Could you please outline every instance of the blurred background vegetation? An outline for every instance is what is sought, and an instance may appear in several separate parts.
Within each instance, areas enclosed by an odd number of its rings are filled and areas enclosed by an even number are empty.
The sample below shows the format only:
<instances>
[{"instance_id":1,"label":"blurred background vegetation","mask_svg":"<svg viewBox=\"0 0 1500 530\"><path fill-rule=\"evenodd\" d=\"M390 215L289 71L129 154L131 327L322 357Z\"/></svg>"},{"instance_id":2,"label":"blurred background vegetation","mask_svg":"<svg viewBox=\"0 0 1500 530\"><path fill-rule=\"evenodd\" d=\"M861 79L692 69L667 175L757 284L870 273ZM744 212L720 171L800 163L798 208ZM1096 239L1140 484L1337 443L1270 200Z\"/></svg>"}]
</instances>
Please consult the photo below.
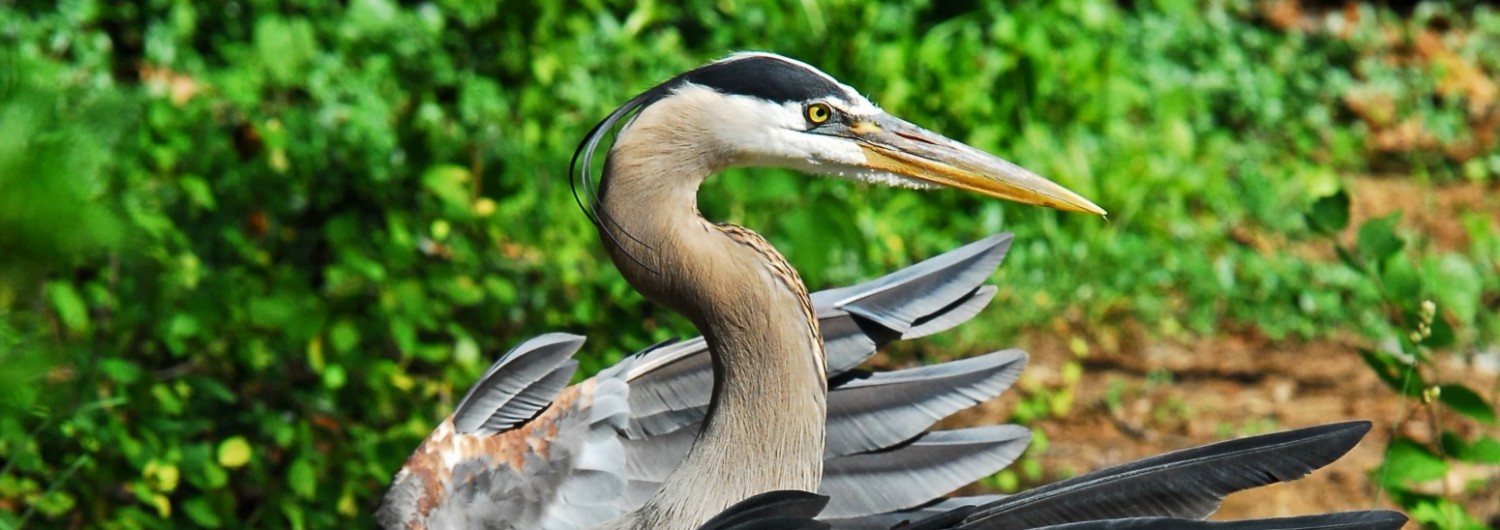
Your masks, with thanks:
<instances>
[{"instance_id":1,"label":"blurred background vegetation","mask_svg":"<svg viewBox=\"0 0 1500 530\"><path fill-rule=\"evenodd\" d=\"M1065 333L1085 356L1094 331L1130 326L1156 341L1246 332L1278 341L1342 337L1362 345L1368 366L1414 403L1439 403L1492 427L1496 386L1467 387L1435 379L1434 362L1494 357L1500 340L1500 148L1500 11L1479 4L1259 1L809 1L567 2L238 0L0 1L0 527L103 528L224 527L329 528L364 525L392 472L492 359L527 336L556 329L585 334L588 373L659 339L696 334L686 322L646 303L614 271L566 189L567 160L581 135L618 103L673 74L736 50L771 50L818 65L897 114L1015 161L1090 197L1112 213L1107 220L1022 207L957 193L878 189L772 171L736 171L710 181L700 198L706 214L760 230L787 255L814 289L866 279L999 230L1015 231L1018 243L995 280L1003 289L981 321L897 355L948 356L1009 346L1027 330ZM1500 456L1492 429L1394 443L1384 480L1392 498L1430 526L1477 529L1485 517L1410 484L1443 476L1457 461L1494 467ZM1363 219L1360 206L1437 188L1461 190L1426 224L1390 217Z\"/></svg>"}]
</instances>

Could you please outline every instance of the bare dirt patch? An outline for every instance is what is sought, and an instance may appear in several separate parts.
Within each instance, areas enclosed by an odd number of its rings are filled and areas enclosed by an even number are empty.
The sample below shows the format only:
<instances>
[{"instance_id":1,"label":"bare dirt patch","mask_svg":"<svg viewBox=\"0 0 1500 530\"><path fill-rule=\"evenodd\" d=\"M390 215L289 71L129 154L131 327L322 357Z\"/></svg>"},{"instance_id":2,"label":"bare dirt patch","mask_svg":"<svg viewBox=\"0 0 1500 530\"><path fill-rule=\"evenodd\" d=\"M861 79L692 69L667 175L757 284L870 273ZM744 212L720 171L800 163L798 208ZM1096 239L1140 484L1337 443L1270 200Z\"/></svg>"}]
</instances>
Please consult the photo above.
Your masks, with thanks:
<instances>
[{"instance_id":1,"label":"bare dirt patch","mask_svg":"<svg viewBox=\"0 0 1500 530\"><path fill-rule=\"evenodd\" d=\"M1492 232L1500 231L1500 196L1495 185L1473 182L1454 183L1437 186L1416 181L1409 177L1356 177L1351 188L1351 225L1342 236L1345 241L1353 243L1358 226L1366 220L1398 212L1402 214L1402 228L1411 234L1418 245L1440 251L1461 251L1470 247L1469 235L1463 221L1470 214L1488 218Z\"/></svg>"}]
</instances>

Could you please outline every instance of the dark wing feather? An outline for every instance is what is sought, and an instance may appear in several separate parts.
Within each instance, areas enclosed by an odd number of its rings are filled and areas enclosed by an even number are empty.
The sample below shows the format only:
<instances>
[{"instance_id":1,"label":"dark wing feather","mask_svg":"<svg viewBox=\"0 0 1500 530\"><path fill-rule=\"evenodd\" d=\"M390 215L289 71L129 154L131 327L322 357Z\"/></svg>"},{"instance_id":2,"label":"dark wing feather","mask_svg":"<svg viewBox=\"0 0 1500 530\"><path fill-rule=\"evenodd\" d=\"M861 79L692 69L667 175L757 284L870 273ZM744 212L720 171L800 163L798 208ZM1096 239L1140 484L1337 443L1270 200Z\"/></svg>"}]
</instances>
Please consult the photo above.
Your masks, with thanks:
<instances>
[{"instance_id":1,"label":"dark wing feather","mask_svg":"<svg viewBox=\"0 0 1500 530\"><path fill-rule=\"evenodd\" d=\"M964 527L996 530L1034 528L1073 522L1128 517L1163 517L1204 518L1216 510L1227 494L1276 482L1294 480L1333 461L1352 449L1370 428L1370 422L1359 421L1328 425L1233 440L1156 456L1090 473L1017 494L985 507L969 516Z\"/></svg>"},{"instance_id":2,"label":"dark wing feather","mask_svg":"<svg viewBox=\"0 0 1500 530\"><path fill-rule=\"evenodd\" d=\"M1394 530L1402 527L1409 519L1399 512L1383 511L1361 511L1290 517L1229 521L1206 521L1187 519L1161 518L1135 518L1085 522L1043 527L1047 530ZM920 530L915 527L909 530Z\"/></svg>"},{"instance_id":3,"label":"dark wing feather","mask_svg":"<svg viewBox=\"0 0 1500 530\"><path fill-rule=\"evenodd\" d=\"M925 526L919 528L946 529L959 523L978 506L998 501L1006 495L993 494L987 495L947 498L935 500L914 508L849 518L826 518L822 519L832 524L835 530L912 530L912 521L921 521Z\"/></svg>"},{"instance_id":4,"label":"dark wing feather","mask_svg":"<svg viewBox=\"0 0 1500 530\"><path fill-rule=\"evenodd\" d=\"M808 492L792 490L783 490L758 494L733 505L698 528L698 530L818 530L830 528L828 524L813 519L827 503L828 497Z\"/></svg>"},{"instance_id":5,"label":"dark wing feather","mask_svg":"<svg viewBox=\"0 0 1500 530\"><path fill-rule=\"evenodd\" d=\"M822 517L839 530L968 530L1013 529L1072 530L1397 530L1407 521L1406 515L1390 511L1362 511L1280 518L1233 521L1202 521L1228 493L1274 482L1299 478L1345 454L1371 428L1369 422L1347 422L1234 440L1143 459L1007 497L945 499L902 512L848 518Z\"/></svg>"}]
</instances>

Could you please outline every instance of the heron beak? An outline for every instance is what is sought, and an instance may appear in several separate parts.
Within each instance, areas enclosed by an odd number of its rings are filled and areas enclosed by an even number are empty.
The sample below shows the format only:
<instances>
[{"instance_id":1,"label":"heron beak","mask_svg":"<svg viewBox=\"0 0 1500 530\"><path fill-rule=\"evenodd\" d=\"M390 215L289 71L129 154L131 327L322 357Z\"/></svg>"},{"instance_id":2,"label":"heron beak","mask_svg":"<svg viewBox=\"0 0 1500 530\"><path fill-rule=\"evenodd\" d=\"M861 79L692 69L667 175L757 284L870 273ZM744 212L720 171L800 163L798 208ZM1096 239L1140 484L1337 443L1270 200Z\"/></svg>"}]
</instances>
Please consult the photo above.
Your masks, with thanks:
<instances>
[{"instance_id":1,"label":"heron beak","mask_svg":"<svg viewBox=\"0 0 1500 530\"><path fill-rule=\"evenodd\" d=\"M993 197L1068 211L1105 215L1106 211L1087 199L1051 181L1006 160L932 132L890 115L882 114L851 123L844 132L860 145L867 158L866 165L870 168L936 184L975 192Z\"/></svg>"}]
</instances>

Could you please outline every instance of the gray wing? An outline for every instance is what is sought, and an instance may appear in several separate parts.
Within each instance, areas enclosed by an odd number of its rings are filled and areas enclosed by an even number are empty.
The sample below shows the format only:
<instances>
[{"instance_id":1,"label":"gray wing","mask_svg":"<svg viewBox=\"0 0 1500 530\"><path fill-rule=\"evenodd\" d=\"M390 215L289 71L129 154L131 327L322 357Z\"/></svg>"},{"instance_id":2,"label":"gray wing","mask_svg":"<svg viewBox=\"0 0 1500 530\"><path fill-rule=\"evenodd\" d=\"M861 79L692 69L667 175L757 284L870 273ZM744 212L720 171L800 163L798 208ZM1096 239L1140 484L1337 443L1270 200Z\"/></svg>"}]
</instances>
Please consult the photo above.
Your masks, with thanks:
<instances>
[{"instance_id":1,"label":"gray wing","mask_svg":"<svg viewBox=\"0 0 1500 530\"><path fill-rule=\"evenodd\" d=\"M1408 520L1404 514L1388 511L1358 511L1295 517L1230 521L1203 521L1229 493L1276 482L1294 480L1339 458L1353 447L1370 428L1369 422L1347 422L1227 441L1143 459L1005 497L948 499L903 512L852 518L824 518L836 528L870 530L969 530L1018 529L1084 530L1396 530Z\"/></svg>"},{"instance_id":2,"label":"gray wing","mask_svg":"<svg viewBox=\"0 0 1500 530\"><path fill-rule=\"evenodd\" d=\"M1006 467L1022 453L1031 440L1031 431L1016 425L993 425L966 429L927 432L896 448L826 459L820 491L833 499L823 513L824 517L839 518L882 513L918 506Z\"/></svg>"},{"instance_id":3,"label":"gray wing","mask_svg":"<svg viewBox=\"0 0 1500 530\"><path fill-rule=\"evenodd\" d=\"M488 369L445 422L422 444L397 474L377 517L386 528L409 527L412 520L430 527L475 526L494 528L583 528L639 506L684 456L706 411L712 384L711 366L702 338L658 346L637 354L581 384L563 388L577 366L571 358L582 338L552 333L521 344ZM936 420L1000 394L1016 380L1027 359L1023 352L1009 350L952 363L873 374L853 369L888 342L944 331L971 318L994 297L995 287L981 285L1001 262L1011 242L1009 234L993 236L864 284L812 294L830 362L829 428L825 491L836 496L829 513L860 515L916 507L1006 466L1024 447L1030 433L1012 426L923 434Z\"/></svg>"}]
</instances>

